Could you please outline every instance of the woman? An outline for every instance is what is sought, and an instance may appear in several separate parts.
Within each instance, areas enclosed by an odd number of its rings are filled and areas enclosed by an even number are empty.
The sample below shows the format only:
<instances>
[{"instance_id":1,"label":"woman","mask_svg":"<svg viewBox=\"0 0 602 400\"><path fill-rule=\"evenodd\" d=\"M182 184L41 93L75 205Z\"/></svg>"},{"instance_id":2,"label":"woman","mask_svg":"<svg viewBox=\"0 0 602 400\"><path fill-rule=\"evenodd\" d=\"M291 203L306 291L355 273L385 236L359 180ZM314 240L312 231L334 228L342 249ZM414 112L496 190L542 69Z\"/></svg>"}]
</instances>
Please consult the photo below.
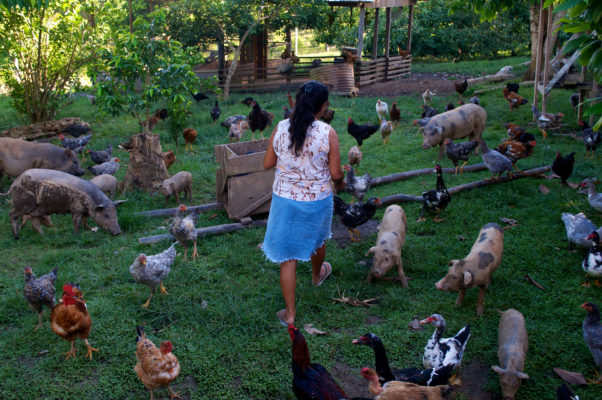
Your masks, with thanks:
<instances>
[{"instance_id":1,"label":"woman","mask_svg":"<svg viewBox=\"0 0 602 400\"><path fill-rule=\"evenodd\" d=\"M315 81L309 81L301 86L296 96L296 105L290 118L280 121L272 133L263 163L264 168L268 169L277 166L273 188L273 193L267 229L263 245L263 251L269 260L280 264L280 283L286 308L277 312L278 320L284 325L294 323L296 310L295 305L296 271L297 261L312 261L312 284L319 287L332 271L331 265L324 261L326 253L325 240L330 238L333 209L333 198L331 180L335 182L335 189L340 189L344 186L340 157L338 136L332 127L319 120L328 108L328 90L325 85Z\"/></svg>"}]
</instances>

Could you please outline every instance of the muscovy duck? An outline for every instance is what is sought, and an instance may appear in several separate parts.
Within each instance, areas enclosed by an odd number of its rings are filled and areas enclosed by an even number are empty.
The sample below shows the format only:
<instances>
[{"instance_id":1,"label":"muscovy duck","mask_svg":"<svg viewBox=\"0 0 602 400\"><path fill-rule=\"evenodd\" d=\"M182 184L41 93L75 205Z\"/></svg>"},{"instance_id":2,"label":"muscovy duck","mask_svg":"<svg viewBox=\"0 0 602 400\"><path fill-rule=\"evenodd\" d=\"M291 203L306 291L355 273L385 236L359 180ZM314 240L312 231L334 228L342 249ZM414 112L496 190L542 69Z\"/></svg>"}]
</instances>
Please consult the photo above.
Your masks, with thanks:
<instances>
[{"instance_id":1,"label":"muscovy duck","mask_svg":"<svg viewBox=\"0 0 602 400\"><path fill-rule=\"evenodd\" d=\"M596 190L595 185L593 181L589 179L585 179L581 184L582 190L586 188L588 189L588 200L591 207L602 213L602 193L598 193Z\"/></svg>"},{"instance_id":2,"label":"muscovy duck","mask_svg":"<svg viewBox=\"0 0 602 400\"><path fill-rule=\"evenodd\" d=\"M600 236L597 231L593 231L585 238L593 242L593 246L589 249L585 259L582 264L582 267L586 274L596 278L595 286L602 286L599 281L599 278L602 277L602 249L600 246ZM589 286L589 284L587 283L582 286Z\"/></svg>"},{"instance_id":3,"label":"muscovy duck","mask_svg":"<svg viewBox=\"0 0 602 400\"><path fill-rule=\"evenodd\" d=\"M446 325L445 319L440 314L434 314L429 317L421 321L420 324L431 324L435 326L435 330L432 336L427 343L423 358L423 364L425 368L433 368L437 369L449 365L453 365L456 370L461 364L463 354L468 340L470 336L470 323L464 327L452 338L442 338Z\"/></svg>"},{"instance_id":4,"label":"muscovy duck","mask_svg":"<svg viewBox=\"0 0 602 400\"><path fill-rule=\"evenodd\" d=\"M447 190L442 177L442 169L438 163L435 167L436 175L437 173L436 189L428 191L422 193L423 201L423 205L418 221L424 221L425 219L423 216L425 210L431 213L435 214L434 221L437 222L444 221L437 216L447 207L447 206L451 200L451 196Z\"/></svg>"},{"instance_id":5,"label":"muscovy duck","mask_svg":"<svg viewBox=\"0 0 602 400\"><path fill-rule=\"evenodd\" d=\"M600 310L596 304L589 302L581 305L580 307L585 309L588 313L582 324L584 339L590 350L598 368L602 370L602 325L600 322ZM594 383L602 383L602 374L600 374Z\"/></svg>"},{"instance_id":6,"label":"muscovy duck","mask_svg":"<svg viewBox=\"0 0 602 400\"><path fill-rule=\"evenodd\" d=\"M370 346L374 351L375 359L375 367L381 383L385 383L391 381L398 381L409 382L424 386L446 385L454 369L453 365L449 365L439 369L428 369L422 370L412 367L404 369L399 369L391 370L389 364L385 348L380 338L376 335L372 333L368 333L352 341L353 344Z\"/></svg>"},{"instance_id":7,"label":"muscovy duck","mask_svg":"<svg viewBox=\"0 0 602 400\"><path fill-rule=\"evenodd\" d=\"M575 244L580 247L589 248L593 246L593 242L589 239L587 239L588 234L597 229L594 223L585 216L585 214L581 213L575 215L568 213L562 213L561 218L565 226L567 237L569 244L569 249L571 249L573 244Z\"/></svg>"}]
</instances>

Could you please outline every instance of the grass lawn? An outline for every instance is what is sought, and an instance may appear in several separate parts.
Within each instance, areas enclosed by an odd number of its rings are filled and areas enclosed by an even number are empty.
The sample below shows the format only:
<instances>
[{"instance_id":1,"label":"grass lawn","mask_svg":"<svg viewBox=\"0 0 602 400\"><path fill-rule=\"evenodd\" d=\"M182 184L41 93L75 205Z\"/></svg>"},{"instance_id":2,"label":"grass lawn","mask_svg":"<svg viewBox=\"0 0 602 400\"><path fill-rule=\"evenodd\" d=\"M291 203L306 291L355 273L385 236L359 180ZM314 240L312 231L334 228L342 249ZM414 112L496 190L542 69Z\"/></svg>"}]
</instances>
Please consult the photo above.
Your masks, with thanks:
<instances>
[{"instance_id":1,"label":"grass lawn","mask_svg":"<svg viewBox=\"0 0 602 400\"><path fill-rule=\"evenodd\" d=\"M165 283L169 296L156 295L148 309L139 307L148 297L148 288L135 283L127 270L139 253L158 254L170 245L166 242L150 245L137 244L137 238L165 233L171 219L136 217L134 212L165 207L163 197L130 192L118 215L123 234L113 238L106 231L74 233L70 216L52 216L55 225L40 236L28 225L17 242L11 236L7 199L0 197L0 399L144 399L149 394L135 375L136 325L145 325L148 337L156 344L170 339L182 369L173 387L190 399L291 399L290 339L286 329L279 325L274 314L283 307L278 278L278 267L266 261L257 246L263 240L265 227L199 239L197 262L183 262L179 255ZM497 364L498 311L514 307L525 315L530 342L525 369L532 379L524 381L516 399L537 400L556 399L554 389L562 383L552 370L553 366L581 372L587 377L594 376L595 363L582 337L583 301L602 302L601 289L580 287L585 278L580 265L585 252L568 252L561 212L584 213L600 226L602 219L589 205L586 197L556 181L528 178L457 194L443 214L444 223L416 223L421 204L401 204L408 216L409 230L402 256L409 287L385 281L366 283L366 252L374 243L376 234L344 249L329 241L327 257L335 271L320 289L311 285L309 263L298 265L298 327L310 322L331 335L317 337L306 335L312 359L331 369L335 363L349 365L349 375L357 376L361 367L374 365L370 348L351 345L351 340L369 331L378 334L386 345L391 365L398 369L421 365L423 349L433 330L410 332L406 326L413 318L439 313L446 317L449 337L469 322L473 329L464 358L463 369L477 361L487 366ZM91 361L84 357L83 344L78 339L76 360L63 360L69 344L50 331L48 310L44 310L45 327L33 333L37 317L23 298L23 268L29 264L38 277L58 265L57 299L64 281L80 283L93 321L89 344L100 349ZM448 260L466 256L482 225L505 218L515 218L519 225L505 232L504 258L485 297L485 315L476 318L477 288L468 292L462 307L454 307L456 293L437 292L433 284L446 273ZM422 139L410 121L420 115L421 96L417 94L396 97L406 122L394 132L386 148L377 134L364 143L361 172L379 176L436 165L437 150L421 150ZM584 159L584 145L567 136L553 136L544 141L532 121L528 105L512 113L498 89L480 97L489 117L484 137L492 147L506 135L502 123L510 121L524 125L539 138L534 156L517 164L523 169L552 163L556 151L577 151L573 181L601 174L600 157ZM212 146L227 142L226 129L210 123L211 100L195 106L190 124L200 132L193 153L185 153L181 142L177 162L169 172L192 171L194 204L215 202L215 164ZM95 135L89 147L100 150L110 142L115 146L140 130L132 117L102 117L83 99L61 110L58 117L77 116L91 123ZM331 97L330 102L336 113L333 126L340 136L342 159L355 141L346 132L347 117L352 116L358 123L376 122L375 99ZM435 187L435 175L375 187L369 195L382 196L399 193L418 194ZM548 110L565 112L566 131L577 131L576 117L568 103L569 92L553 90ZM331 302L342 293L363 299L377 297L379 304L370 308L358 308ZM281 115L285 93L255 95L262 107ZM223 116L250 112L240 101L244 96L235 94L221 104ZM448 187L484 178L487 172L443 176ZM229 223L224 210L200 215L199 227ZM6 98L0 98L2 129L18 122ZM574 388L583 400L600 399L600 386ZM500 395L498 375L487 368L484 388ZM175 149L164 121L154 129L161 136L163 150ZM115 155L124 161L116 177L123 179L129 155L118 149ZM434 103L440 110L457 96L437 96ZM543 292L525 281L526 273L546 288ZM551 190L546 196L538 189L541 183ZM11 181L5 176L0 182L3 191ZM167 398L166 390L155 391L158 398ZM531 99L532 87L520 92ZM442 165L448 168L452 163L444 158ZM470 163L482 162L478 155ZM382 208L375 217L382 218Z\"/></svg>"}]
</instances>

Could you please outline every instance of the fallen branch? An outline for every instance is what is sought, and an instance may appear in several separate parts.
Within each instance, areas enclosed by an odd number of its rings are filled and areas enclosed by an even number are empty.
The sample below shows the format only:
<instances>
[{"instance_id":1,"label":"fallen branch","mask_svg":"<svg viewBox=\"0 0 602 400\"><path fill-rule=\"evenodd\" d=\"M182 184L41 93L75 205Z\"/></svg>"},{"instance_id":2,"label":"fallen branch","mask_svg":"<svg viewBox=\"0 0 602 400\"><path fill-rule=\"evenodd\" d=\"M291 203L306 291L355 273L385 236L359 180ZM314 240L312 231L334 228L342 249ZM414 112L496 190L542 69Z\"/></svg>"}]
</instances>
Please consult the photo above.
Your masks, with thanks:
<instances>
[{"instance_id":1,"label":"fallen branch","mask_svg":"<svg viewBox=\"0 0 602 400\"><path fill-rule=\"evenodd\" d=\"M237 223L225 224L209 227L200 228L196 229L197 238L201 238L210 235L214 235L238 231L246 228L264 226L267 224L267 220L257 220L247 224ZM137 242L144 244L150 244L159 242L165 240L176 240L170 233L166 234L152 236L139 238Z\"/></svg>"},{"instance_id":2,"label":"fallen branch","mask_svg":"<svg viewBox=\"0 0 602 400\"><path fill-rule=\"evenodd\" d=\"M376 186L397 181L401 181L409 179L415 177L425 175L434 174L434 168L424 168L421 169L397 173L380 177L373 178L370 182L371 186ZM471 165L465 167L464 170L466 172L474 172L484 170L488 168L482 163ZM451 174L455 173L455 168L444 168L441 170L445 173Z\"/></svg>"},{"instance_id":3,"label":"fallen branch","mask_svg":"<svg viewBox=\"0 0 602 400\"><path fill-rule=\"evenodd\" d=\"M448 188L448 192L452 195L461 192L471 190L471 189L510 181L530 176L539 175L551 170L551 166L548 165L528 170L526 170L519 174L515 173L510 176L506 175L494 180L490 179L487 179L471 182ZM385 207L389 205L401 202L422 202L423 200L422 196L417 196L405 194L396 194L381 198L381 202L380 207Z\"/></svg>"},{"instance_id":4,"label":"fallen branch","mask_svg":"<svg viewBox=\"0 0 602 400\"><path fill-rule=\"evenodd\" d=\"M137 212L133 214L136 216L157 217L162 216L175 216L177 208L170 208L166 209L161 209L145 211ZM200 212L211 210L220 209L224 208L224 205L221 203L209 203L203 205L187 207L186 213L194 212L196 209Z\"/></svg>"},{"instance_id":5,"label":"fallen branch","mask_svg":"<svg viewBox=\"0 0 602 400\"><path fill-rule=\"evenodd\" d=\"M526 280L533 285L538 288L542 290L543 291L545 291L545 288L535 281L527 274L528 275L524 275L524 279Z\"/></svg>"},{"instance_id":6,"label":"fallen branch","mask_svg":"<svg viewBox=\"0 0 602 400\"><path fill-rule=\"evenodd\" d=\"M474 95L478 95L492 91L496 90L500 90L500 91L506 86L504 85L500 86L496 86L474 91L473 93ZM524 81L519 83L520 87L525 87L530 86L534 84L534 83L533 79L529 81Z\"/></svg>"}]
</instances>

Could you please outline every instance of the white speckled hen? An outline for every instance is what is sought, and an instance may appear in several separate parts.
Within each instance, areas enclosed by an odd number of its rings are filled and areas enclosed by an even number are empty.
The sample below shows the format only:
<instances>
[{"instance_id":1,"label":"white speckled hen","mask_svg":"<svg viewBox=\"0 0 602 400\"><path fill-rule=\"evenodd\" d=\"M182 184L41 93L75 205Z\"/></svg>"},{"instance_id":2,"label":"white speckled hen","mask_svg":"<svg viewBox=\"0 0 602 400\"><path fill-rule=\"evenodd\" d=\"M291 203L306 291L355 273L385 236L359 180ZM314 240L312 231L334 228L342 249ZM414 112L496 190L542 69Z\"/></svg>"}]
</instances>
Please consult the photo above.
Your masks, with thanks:
<instances>
[{"instance_id":1,"label":"white speckled hen","mask_svg":"<svg viewBox=\"0 0 602 400\"><path fill-rule=\"evenodd\" d=\"M135 281L148 286L151 292L150 296L146 302L141 306L147 309L157 288L160 287L160 292L164 295L168 294L163 284L163 280L166 279L170 271L170 268L176 257L176 251L174 247L176 243L175 241L169 248L161 253L149 256L143 253L139 254L134 263L129 267L129 271Z\"/></svg>"},{"instance_id":2,"label":"white speckled hen","mask_svg":"<svg viewBox=\"0 0 602 400\"><path fill-rule=\"evenodd\" d=\"M176 212L176 215L169 228L169 231L174 237L185 249L183 260L186 261L187 257L188 244L192 241L194 245L193 250L193 260L195 260L198 255L196 247L197 237L195 225L198 217L198 211L197 209L193 212L185 217L182 217L182 213L187 209L185 205L180 205Z\"/></svg>"},{"instance_id":3,"label":"white speckled hen","mask_svg":"<svg viewBox=\"0 0 602 400\"><path fill-rule=\"evenodd\" d=\"M350 194L354 197L361 203L365 195L370 188L371 175L367 173L361 176L356 176L353 168L348 163L343 167L347 172L344 179L345 185L345 191Z\"/></svg>"},{"instance_id":4,"label":"white speckled hen","mask_svg":"<svg viewBox=\"0 0 602 400\"><path fill-rule=\"evenodd\" d=\"M602 369L602 326L600 323L600 310L596 304L589 302L579 306L587 311L587 315L583 322L583 333L584 339L591 352L598 369ZM602 375L599 375L595 383L602 383Z\"/></svg>"},{"instance_id":5,"label":"white speckled hen","mask_svg":"<svg viewBox=\"0 0 602 400\"><path fill-rule=\"evenodd\" d=\"M58 268L56 267L49 273L38 278L36 278L30 266L26 266L24 271L25 275L24 278L25 282L24 287L24 295L30 307L38 313L39 319L38 324L35 328L36 331L43 326L42 317L42 308L45 304L51 311L55 305L55 283L57 276Z\"/></svg>"},{"instance_id":6,"label":"white speckled hen","mask_svg":"<svg viewBox=\"0 0 602 400\"><path fill-rule=\"evenodd\" d=\"M119 159L114 157L109 161L105 162L101 164L92 166L88 168L93 175L97 176L105 174L114 175L119 168Z\"/></svg>"},{"instance_id":7,"label":"white speckled hen","mask_svg":"<svg viewBox=\"0 0 602 400\"><path fill-rule=\"evenodd\" d=\"M435 167L437 178L436 189L428 191L422 193L423 200L423 204L418 221L423 221L426 219L423 215L425 211L435 214L434 221L439 222L444 220L439 218L439 214L445 209L451 200L451 196L447 190L443 180L441 167L438 163Z\"/></svg>"},{"instance_id":8,"label":"white speckled hen","mask_svg":"<svg viewBox=\"0 0 602 400\"><path fill-rule=\"evenodd\" d=\"M460 168L460 173L463 173L463 168L468 162L468 155L479 145L477 141L457 143L453 143L452 139L446 138L444 144L445 142L445 150L447 157L451 160L455 167L455 174L458 175L458 161L460 160L465 161Z\"/></svg>"}]
</instances>

